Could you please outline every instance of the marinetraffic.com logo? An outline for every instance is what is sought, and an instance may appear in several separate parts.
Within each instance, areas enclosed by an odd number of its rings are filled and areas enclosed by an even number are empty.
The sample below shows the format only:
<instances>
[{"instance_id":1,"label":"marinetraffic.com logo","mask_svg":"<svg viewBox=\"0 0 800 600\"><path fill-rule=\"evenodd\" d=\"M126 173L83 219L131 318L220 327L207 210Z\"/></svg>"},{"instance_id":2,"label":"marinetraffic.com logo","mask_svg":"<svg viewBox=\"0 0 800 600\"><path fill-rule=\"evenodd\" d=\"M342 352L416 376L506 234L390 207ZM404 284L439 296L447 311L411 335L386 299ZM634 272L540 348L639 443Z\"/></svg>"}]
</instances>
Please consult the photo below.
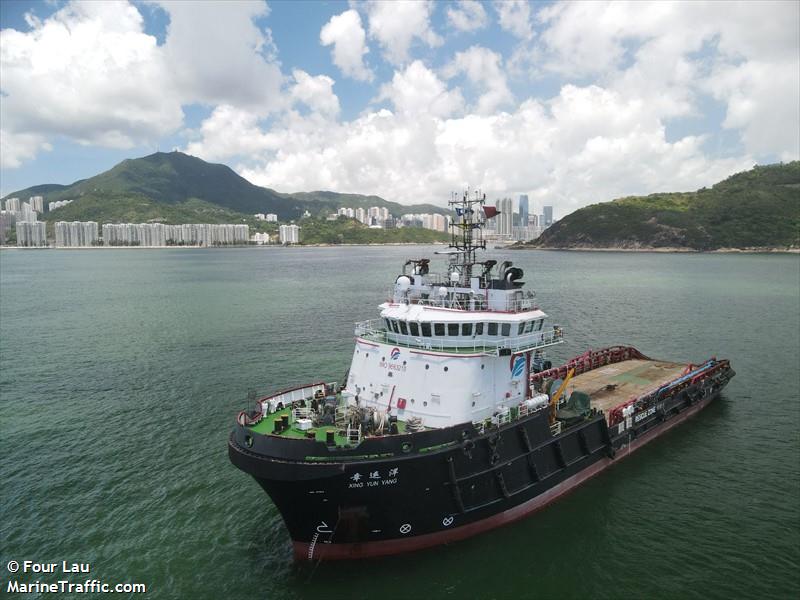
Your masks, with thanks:
<instances>
[{"instance_id":1,"label":"marinetraffic.com logo","mask_svg":"<svg viewBox=\"0 0 800 600\"><path fill-rule=\"evenodd\" d=\"M398 360L400 356L400 352L399 348L396 347L391 350L390 356L392 360Z\"/></svg>"}]
</instances>

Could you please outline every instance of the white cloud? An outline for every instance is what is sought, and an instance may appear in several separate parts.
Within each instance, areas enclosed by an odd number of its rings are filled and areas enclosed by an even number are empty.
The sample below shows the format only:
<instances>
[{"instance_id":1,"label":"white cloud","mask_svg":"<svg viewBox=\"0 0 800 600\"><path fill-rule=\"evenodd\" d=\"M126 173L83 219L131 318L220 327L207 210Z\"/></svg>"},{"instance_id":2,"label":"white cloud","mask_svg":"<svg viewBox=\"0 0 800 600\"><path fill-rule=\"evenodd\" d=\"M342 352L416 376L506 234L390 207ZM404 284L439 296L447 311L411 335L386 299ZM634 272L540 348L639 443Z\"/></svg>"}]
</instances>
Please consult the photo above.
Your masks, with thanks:
<instances>
[{"instance_id":1,"label":"white cloud","mask_svg":"<svg viewBox=\"0 0 800 600\"><path fill-rule=\"evenodd\" d=\"M437 47L443 43L441 38L430 28L430 17L435 6L430 0L396 0L391 2L379 1L372 1L367 4L370 37L376 40L383 47L385 58L394 65L402 65L408 61L409 50L413 42L417 40L431 47Z\"/></svg>"},{"instance_id":2,"label":"white cloud","mask_svg":"<svg viewBox=\"0 0 800 600\"><path fill-rule=\"evenodd\" d=\"M453 5L448 6L446 13L449 23L456 29L460 31L467 32L475 31L484 28L488 23L488 17L481 3L476 0L459 0L455 6Z\"/></svg>"},{"instance_id":3,"label":"white cloud","mask_svg":"<svg viewBox=\"0 0 800 600\"><path fill-rule=\"evenodd\" d=\"M39 134L21 133L17 133L10 131L2 130L0 137L0 168L7 169L18 168L26 161L33 159L41 150L47 151L52 150L52 146L47 142L45 136Z\"/></svg>"},{"instance_id":4,"label":"white cloud","mask_svg":"<svg viewBox=\"0 0 800 600\"><path fill-rule=\"evenodd\" d=\"M275 58L276 52L268 30L262 31L253 20L269 13L266 3L260 1L218 2L164 2L159 3L170 17L166 42L163 49L172 71L172 76L184 102L200 102L210 104L229 104L249 107L265 112L285 107L285 99L281 93L283 77Z\"/></svg>"},{"instance_id":5,"label":"white cloud","mask_svg":"<svg viewBox=\"0 0 800 600\"><path fill-rule=\"evenodd\" d=\"M339 112L340 108L338 98L333 91L334 79L324 75L313 77L304 71L297 69L293 73L296 83L291 90L292 97L308 106L311 110L328 117L335 117Z\"/></svg>"},{"instance_id":6,"label":"white cloud","mask_svg":"<svg viewBox=\"0 0 800 600\"><path fill-rule=\"evenodd\" d=\"M379 99L391 101L399 113L404 115L421 116L447 116L463 109L463 98L458 90L449 90L444 82L440 80L434 72L430 70L420 61L414 61L405 70L395 72L392 81L382 86Z\"/></svg>"},{"instance_id":7,"label":"white cloud","mask_svg":"<svg viewBox=\"0 0 800 600\"><path fill-rule=\"evenodd\" d=\"M143 33L142 18L136 8L126 2L75 2L64 7L43 21L32 19L33 28L26 33L7 28L1 32L0 56L2 99L0 106L5 165L13 166L33 157L53 136L62 135L81 143L117 147L128 147L144 141L153 140L176 129L182 122L183 114L166 64L153 37Z\"/></svg>"},{"instance_id":8,"label":"white cloud","mask_svg":"<svg viewBox=\"0 0 800 600\"><path fill-rule=\"evenodd\" d=\"M527 0L495 0L494 7L498 15L498 20L501 27L515 36L522 39L529 39L533 37L533 29L531 21L530 5Z\"/></svg>"},{"instance_id":9,"label":"white cloud","mask_svg":"<svg viewBox=\"0 0 800 600\"><path fill-rule=\"evenodd\" d=\"M395 103L395 111L377 110L347 122L323 121L313 115L290 114L264 134L270 141L270 149L239 167L240 173L255 183L287 191L322 189L376 194L404 202L432 202L443 204L451 190L469 184L482 188L491 197L528 192L537 202L554 203L561 215L587 204L625 195L699 188L752 165L752 156L712 160L703 153L703 137L687 136L669 142L663 124L646 103L598 86L566 86L546 103L529 98L512 111L496 114L459 114L456 90L450 90L418 61L396 75L384 91ZM422 89L423 103L407 91L411 89ZM437 111L437 102L449 108Z\"/></svg>"},{"instance_id":10,"label":"white cloud","mask_svg":"<svg viewBox=\"0 0 800 600\"><path fill-rule=\"evenodd\" d=\"M258 125L258 115L250 111L228 105L221 105L216 107L210 116L203 121L199 132L189 132L199 139L189 143L186 148L186 153L211 161L218 161L242 154L247 155L255 155L273 148L269 135L261 131Z\"/></svg>"},{"instance_id":11,"label":"white cloud","mask_svg":"<svg viewBox=\"0 0 800 600\"><path fill-rule=\"evenodd\" d=\"M800 73L796 61L785 61L768 63L752 60L736 66L731 65L717 70L709 82L709 87L715 97L728 103L723 127L740 130L743 143L749 151L763 156L778 153L783 161L797 160L800 156Z\"/></svg>"},{"instance_id":12,"label":"white cloud","mask_svg":"<svg viewBox=\"0 0 800 600\"><path fill-rule=\"evenodd\" d=\"M369 81L373 80L373 73L365 66L364 57L369 51L366 42L366 36L359 13L355 10L351 9L333 17L321 30L320 37L321 45L328 46L333 45L333 63L347 76L360 81Z\"/></svg>"},{"instance_id":13,"label":"white cloud","mask_svg":"<svg viewBox=\"0 0 800 600\"><path fill-rule=\"evenodd\" d=\"M502 59L501 55L481 46L472 46L468 50L456 53L452 62L444 68L444 72L448 77L452 77L459 73L464 73L470 82L483 92L478 100L476 111L480 114L488 114L494 111L499 107L509 104L514 99L508 87L505 74L502 65Z\"/></svg>"},{"instance_id":14,"label":"white cloud","mask_svg":"<svg viewBox=\"0 0 800 600\"><path fill-rule=\"evenodd\" d=\"M700 98L709 94L726 105L723 127L739 130L746 152L763 156L799 157L800 151L800 84L798 80L800 69L800 4L791 2L729 3L716 2L668 3L571 2L552 5L541 10L537 16L545 27L538 46L521 50L519 55L536 61L535 71L546 70L564 77L592 78L622 95L640 99L652 107L654 115L664 119L700 116Z\"/></svg>"}]
</instances>

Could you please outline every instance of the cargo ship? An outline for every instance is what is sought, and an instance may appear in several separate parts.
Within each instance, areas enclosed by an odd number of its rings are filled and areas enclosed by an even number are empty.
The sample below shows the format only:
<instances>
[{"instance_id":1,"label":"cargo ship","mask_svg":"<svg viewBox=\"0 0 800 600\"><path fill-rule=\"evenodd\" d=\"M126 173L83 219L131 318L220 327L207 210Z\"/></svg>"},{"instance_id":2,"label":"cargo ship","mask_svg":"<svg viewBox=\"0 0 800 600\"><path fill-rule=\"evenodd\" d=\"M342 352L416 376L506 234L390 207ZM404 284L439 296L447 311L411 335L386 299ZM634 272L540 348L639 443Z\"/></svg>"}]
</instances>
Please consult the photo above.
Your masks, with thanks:
<instances>
[{"instance_id":1,"label":"cargo ship","mask_svg":"<svg viewBox=\"0 0 800 600\"><path fill-rule=\"evenodd\" d=\"M464 539L530 515L706 407L735 375L728 361L713 357L696 364L653 359L627 345L587 351L561 365L553 366L546 352L566 339L562 326L552 324L522 280L524 272L509 261L479 260L478 252L487 249L482 227L497 214L479 193L452 197L451 244L444 253L446 269L440 275L430 271L430 258L409 259L396 277L388 300L380 306L380 318L357 323L351 365L342 382L312 381L306 385L250 399L251 407L239 413L227 446L231 462L258 482L283 516L297 560L357 559L412 551Z\"/></svg>"}]
</instances>

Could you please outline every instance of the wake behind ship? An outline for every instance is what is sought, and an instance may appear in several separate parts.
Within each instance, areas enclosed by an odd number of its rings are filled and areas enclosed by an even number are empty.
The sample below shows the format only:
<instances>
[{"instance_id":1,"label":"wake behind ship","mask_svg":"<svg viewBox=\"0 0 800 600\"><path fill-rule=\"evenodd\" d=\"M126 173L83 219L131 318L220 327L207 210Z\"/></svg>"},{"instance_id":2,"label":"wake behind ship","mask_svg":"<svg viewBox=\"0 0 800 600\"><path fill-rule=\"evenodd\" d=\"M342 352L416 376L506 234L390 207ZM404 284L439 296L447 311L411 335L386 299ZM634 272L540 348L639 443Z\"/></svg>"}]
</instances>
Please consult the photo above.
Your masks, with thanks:
<instances>
[{"instance_id":1,"label":"wake behind ship","mask_svg":"<svg viewBox=\"0 0 800 600\"><path fill-rule=\"evenodd\" d=\"M734 375L728 361L711 358L696 365L651 359L632 347L618 346L587 352L555 368L546 358L547 348L564 342L564 331L557 325L549 325L531 290L524 290L523 271L510 262L478 261L477 250L486 250L481 228L495 213L478 194L450 199L454 213L445 274L432 274L428 257L407 260L378 319L356 324L354 354L344 383L316 382L256 399L255 408L240 413L228 444L231 462L254 477L277 506L291 535L297 560L352 559L405 552L461 539L525 517L707 406Z\"/></svg>"}]
</instances>

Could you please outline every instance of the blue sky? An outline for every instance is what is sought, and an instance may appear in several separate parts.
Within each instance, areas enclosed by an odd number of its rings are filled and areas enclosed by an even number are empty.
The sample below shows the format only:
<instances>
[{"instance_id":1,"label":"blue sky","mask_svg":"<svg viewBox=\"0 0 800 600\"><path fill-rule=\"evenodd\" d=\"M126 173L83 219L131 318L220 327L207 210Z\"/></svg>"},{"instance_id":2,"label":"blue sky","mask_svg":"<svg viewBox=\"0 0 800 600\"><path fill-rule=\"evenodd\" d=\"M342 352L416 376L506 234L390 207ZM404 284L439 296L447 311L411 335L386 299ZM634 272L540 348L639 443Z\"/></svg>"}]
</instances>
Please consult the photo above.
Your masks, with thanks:
<instances>
[{"instance_id":1,"label":"blue sky","mask_svg":"<svg viewBox=\"0 0 800 600\"><path fill-rule=\"evenodd\" d=\"M794 160L800 155L799 4L795 2L728 3L610 2L536 3L514 2L17 2L0 2L0 135L0 194L41 183L67 183L104 171L123 159L176 148L213 162L224 162L255 183L284 191L323 189L376 194L395 201L445 203L450 191L470 185L495 196L528 193L534 205L555 204L557 217L584 205L624 195L697 189L758 163Z\"/></svg>"}]
</instances>

